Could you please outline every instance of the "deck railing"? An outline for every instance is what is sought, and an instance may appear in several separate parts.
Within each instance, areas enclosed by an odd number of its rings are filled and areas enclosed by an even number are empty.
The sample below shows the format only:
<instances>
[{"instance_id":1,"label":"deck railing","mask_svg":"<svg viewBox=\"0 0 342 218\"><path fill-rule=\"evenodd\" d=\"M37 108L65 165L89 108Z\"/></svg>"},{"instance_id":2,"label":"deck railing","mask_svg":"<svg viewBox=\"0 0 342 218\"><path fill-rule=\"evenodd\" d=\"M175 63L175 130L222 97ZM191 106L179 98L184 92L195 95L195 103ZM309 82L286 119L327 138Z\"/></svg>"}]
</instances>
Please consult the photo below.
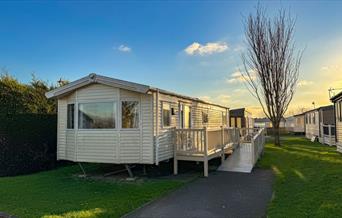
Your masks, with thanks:
<instances>
[{"instance_id":1,"label":"deck railing","mask_svg":"<svg viewBox=\"0 0 342 218\"><path fill-rule=\"evenodd\" d=\"M253 137L251 142L253 158L252 161L253 166L257 161L261 155L264 149L265 139L265 135L266 133L264 128L261 129L260 128L256 135Z\"/></svg>"},{"instance_id":2,"label":"deck railing","mask_svg":"<svg viewBox=\"0 0 342 218\"><path fill-rule=\"evenodd\" d=\"M239 129L235 128L228 128L223 127L219 128L187 129L174 129L174 173L177 174L177 160L187 160L204 161L204 166L205 176L209 175L208 174L208 160L212 159L212 158L221 156L223 162L224 161L225 151L234 149L238 145L240 138L240 134Z\"/></svg>"},{"instance_id":3,"label":"deck railing","mask_svg":"<svg viewBox=\"0 0 342 218\"><path fill-rule=\"evenodd\" d=\"M212 128L210 129L206 128L201 129L174 129L175 135L175 147L178 154L183 154L187 155L196 154L203 154L206 152L209 154L218 150L225 146L230 145L239 144L239 130L236 128Z\"/></svg>"},{"instance_id":4,"label":"deck railing","mask_svg":"<svg viewBox=\"0 0 342 218\"><path fill-rule=\"evenodd\" d=\"M258 135L258 133L261 128L241 128L239 129L240 133L240 141L243 142L251 142L253 138L257 133Z\"/></svg>"},{"instance_id":5,"label":"deck railing","mask_svg":"<svg viewBox=\"0 0 342 218\"><path fill-rule=\"evenodd\" d=\"M201 129L174 129L174 174L178 174L178 160L202 161L204 164L204 176L208 177L208 160L221 156L222 163L225 159L225 153L232 150L239 145L241 150L248 158L248 164L255 164L263 151L265 142L265 136L266 132L264 128L260 129L248 129L228 128L222 127L220 128L213 128L209 129L205 128Z\"/></svg>"},{"instance_id":6,"label":"deck railing","mask_svg":"<svg viewBox=\"0 0 342 218\"><path fill-rule=\"evenodd\" d=\"M205 144L206 138L206 134L205 129L175 129L175 150L176 150L178 154L186 155L195 154L203 154L206 149L206 142Z\"/></svg>"},{"instance_id":7,"label":"deck railing","mask_svg":"<svg viewBox=\"0 0 342 218\"><path fill-rule=\"evenodd\" d=\"M264 128L257 128L251 129L253 128L249 129L240 129L241 138L240 141L240 148L242 154L243 152L245 159L243 159L251 165L254 165L257 161L263 151L265 142L266 129Z\"/></svg>"}]
</instances>

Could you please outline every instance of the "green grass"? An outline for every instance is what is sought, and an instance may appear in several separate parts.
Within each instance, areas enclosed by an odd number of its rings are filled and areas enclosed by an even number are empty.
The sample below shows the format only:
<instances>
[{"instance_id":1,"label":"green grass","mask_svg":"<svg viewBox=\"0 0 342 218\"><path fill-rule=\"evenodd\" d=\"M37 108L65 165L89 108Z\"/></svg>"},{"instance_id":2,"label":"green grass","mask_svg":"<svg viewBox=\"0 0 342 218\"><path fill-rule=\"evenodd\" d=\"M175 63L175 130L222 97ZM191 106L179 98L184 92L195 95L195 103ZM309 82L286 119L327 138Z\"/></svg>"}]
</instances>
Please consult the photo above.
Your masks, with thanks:
<instances>
[{"instance_id":1,"label":"green grass","mask_svg":"<svg viewBox=\"0 0 342 218\"><path fill-rule=\"evenodd\" d=\"M139 180L134 182L119 182L98 180L84 179L79 178L72 175L80 172L77 166L69 166L55 170L24 176L10 177L0 178L0 211L9 213L23 218L30 217L51 217L55 218L60 217L119 217L150 201L159 197L185 183L185 180L148 179L144 181Z\"/></svg>"},{"instance_id":2,"label":"green grass","mask_svg":"<svg viewBox=\"0 0 342 218\"><path fill-rule=\"evenodd\" d=\"M295 137L285 137L282 141L282 147L276 147L271 143L267 143L264 156L257 165L262 168L269 168L273 170L276 176L274 187L274 197L269 206L268 211L268 217L341 217L342 213L342 155L336 152L336 147L330 147L322 145L318 143L313 143L305 138Z\"/></svg>"}]
</instances>

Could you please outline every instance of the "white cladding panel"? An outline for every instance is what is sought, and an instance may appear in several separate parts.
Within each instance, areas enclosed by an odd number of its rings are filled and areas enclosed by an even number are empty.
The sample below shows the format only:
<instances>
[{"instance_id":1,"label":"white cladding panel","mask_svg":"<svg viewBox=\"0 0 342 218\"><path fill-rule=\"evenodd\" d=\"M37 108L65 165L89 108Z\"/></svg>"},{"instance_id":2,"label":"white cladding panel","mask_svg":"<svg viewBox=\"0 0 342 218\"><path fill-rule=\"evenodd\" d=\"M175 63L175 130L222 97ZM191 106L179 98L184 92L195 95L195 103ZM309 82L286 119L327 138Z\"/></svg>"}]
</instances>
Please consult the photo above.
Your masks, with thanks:
<instances>
[{"instance_id":1,"label":"white cladding panel","mask_svg":"<svg viewBox=\"0 0 342 218\"><path fill-rule=\"evenodd\" d=\"M153 148L153 136L152 113L152 96L147 94L142 94L108 86L99 84L93 84L77 90L68 96L58 100L58 158L74 161L83 162L112 163L154 163ZM77 104L81 102L100 102L103 101L113 101L117 102L117 109L118 115L115 129L81 129L67 130L67 103L75 103L75 110L77 110ZM139 128L135 129L121 129L121 100L137 100L139 103L139 115L140 117ZM75 127L77 127L77 118L75 115Z\"/></svg>"}]
</instances>

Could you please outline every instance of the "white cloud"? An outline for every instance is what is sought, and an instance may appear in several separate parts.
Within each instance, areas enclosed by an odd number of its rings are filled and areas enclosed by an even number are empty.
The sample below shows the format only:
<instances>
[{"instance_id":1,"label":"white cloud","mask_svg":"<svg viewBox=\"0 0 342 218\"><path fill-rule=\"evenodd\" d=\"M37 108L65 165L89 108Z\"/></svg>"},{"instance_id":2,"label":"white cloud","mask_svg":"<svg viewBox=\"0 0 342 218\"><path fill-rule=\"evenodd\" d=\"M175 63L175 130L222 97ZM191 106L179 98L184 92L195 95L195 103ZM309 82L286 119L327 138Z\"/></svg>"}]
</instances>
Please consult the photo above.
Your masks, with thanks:
<instances>
[{"instance_id":1,"label":"white cloud","mask_svg":"<svg viewBox=\"0 0 342 218\"><path fill-rule=\"evenodd\" d=\"M132 49L129 47L123 44L121 45L117 48L117 49L122 52L131 52Z\"/></svg>"},{"instance_id":2,"label":"white cloud","mask_svg":"<svg viewBox=\"0 0 342 218\"><path fill-rule=\"evenodd\" d=\"M315 82L306 80L300 80L297 85L299 87L308 86L313 84Z\"/></svg>"},{"instance_id":3,"label":"white cloud","mask_svg":"<svg viewBox=\"0 0 342 218\"><path fill-rule=\"evenodd\" d=\"M201 96L200 99L208 102L211 102L211 97L209 96Z\"/></svg>"},{"instance_id":4,"label":"white cloud","mask_svg":"<svg viewBox=\"0 0 342 218\"><path fill-rule=\"evenodd\" d=\"M227 43L225 42L209 42L204 45L201 44L197 42L194 42L186 48L183 50L189 55L201 55L201 56L214 54L215 53L220 53L225 51L229 48Z\"/></svg>"},{"instance_id":5,"label":"white cloud","mask_svg":"<svg viewBox=\"0 0 342 218\"><path fill-rule=\"evenodd\" d=\"M234 72L234 73L230 75L230 77L226 79L226 82L230 84L235 83L240 83L245 81L245 80L241 71L238 71ZM253 70L249 70L249 72L251 76L251 77L254 81L256 78L256 74Z\"/></svg>"}]
</instances>

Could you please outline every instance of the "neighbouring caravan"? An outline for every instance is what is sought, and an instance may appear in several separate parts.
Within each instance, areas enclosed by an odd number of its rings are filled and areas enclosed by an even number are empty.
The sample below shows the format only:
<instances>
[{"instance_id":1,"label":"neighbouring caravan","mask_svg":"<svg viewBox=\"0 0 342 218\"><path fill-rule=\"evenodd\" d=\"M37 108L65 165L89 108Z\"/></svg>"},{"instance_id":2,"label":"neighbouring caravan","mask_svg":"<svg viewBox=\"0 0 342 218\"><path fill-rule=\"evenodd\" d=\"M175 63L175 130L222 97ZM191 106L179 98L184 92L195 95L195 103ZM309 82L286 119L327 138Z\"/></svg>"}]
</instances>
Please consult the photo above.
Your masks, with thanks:
<instances>
[{"instance_id":1,"label":"neighbouring caravan","mask_svg":"<svg viewBox=\"0 0 342 218\"><path fill-rule=\"evenodd\" d=\"M284 123L286 131L290 132L294 132L295 123L295 119L294 116L289 116L291 117L283 118L285 119L285 123Z\"/></svg>"},{"instance_id":2,"label":"neighbouring caravan","mask_svg":"<svg viewBox=\"0 0 342 218\"><path fill-rule=\"evenodd\" d=\"M293 132L296 134L305 134L305 115L303 112L302 114L298 114L293 116L294 118L294 123Z\"/></svg>"},{"instance_id":3,"label":"neighbouring caravan","mask_svg":"<svg viewBox=\"0 0 342 218\"><path fill-rule=\"evenodd\" d=\"M229 123L231 127L244 128L254 128L254 121L252 117L252 114L249 112L244 108L241 108L237 109L231 109L229 112L229 116L230 118Z\"/></svg>"},{"instance_id":4,"label":"neighbouring caravan","mask_svg":"<svg viewBox=\"0 0 342 218\"><path fill-rule=\"evenodd\" d=\"M320 143L324 144L333 145L335 144L335 130L334 123L335 125L334 114L334 106L332 105L328 105L330 106L325 106L321 107L305 112L305 134L308 139L312 139L314 138L318 139Z\"/></svg>"},{"instance_id":5,"label":"neighbouring caravan","mask_svg":"<svg viewBox=\"0 0 342 218\"><path fill-rule=\"evenodd\" d=\"M335 119L336 133L336 138L335 136L336 141L337 151L341 152L342 154L342 92L340 92L340 93L332 97L331 100L334 104Z\"/></svg>"},{"instance_id":6,"label":"neighbouring caravan","mask_svg":"<svg viewBox=\"0 0 342 218\"><path fill-rule=\"evenodd\" d=\"M167 160L173 157L172 128L185 129L190 128L217 127L228 126L229 111L227 107L207 102L199 99L186 96L140 84L120 80L94 74L88 76L46 93L47 98L58 98L58 118L57 159L62 160L68 160L76 162L87 162L129 164L137 163L144 164L157 164L161 161Z\"/></svg>"},{"instance_id":7,"label":"neighbouring caravan","mask_svg":"<svg viewBox=\"0 0 342 218\"><path fill-rule=\"evenodd\" d=\"M272 128L273 126L271 120L267 118L254 118L254 127L257 128ZM286 119L282 118L279 125L279 128L285 128Z\"/></svg>"}]
</instances>

